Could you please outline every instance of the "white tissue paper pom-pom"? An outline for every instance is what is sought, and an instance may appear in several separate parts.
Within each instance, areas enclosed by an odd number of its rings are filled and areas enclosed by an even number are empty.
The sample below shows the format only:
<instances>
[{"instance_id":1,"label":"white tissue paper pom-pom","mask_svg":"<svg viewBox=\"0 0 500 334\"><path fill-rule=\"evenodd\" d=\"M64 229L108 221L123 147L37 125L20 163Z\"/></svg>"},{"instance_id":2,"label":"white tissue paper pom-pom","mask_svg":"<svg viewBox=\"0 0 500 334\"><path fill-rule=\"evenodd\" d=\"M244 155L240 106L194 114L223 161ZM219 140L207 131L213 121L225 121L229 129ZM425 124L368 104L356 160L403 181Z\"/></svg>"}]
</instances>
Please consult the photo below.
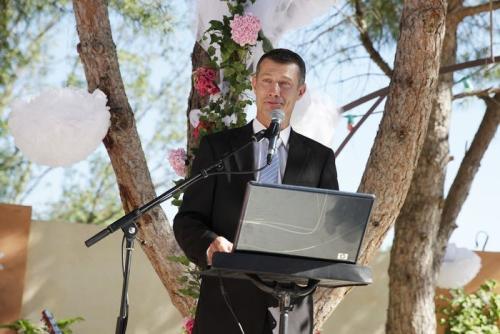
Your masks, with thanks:
<instances>
[{"instance_id":1,"label":"white tissue paper pom-pom","mask_svg":"<svg viewBox=\"0 0 500 334\"><path fill-rule=\"evenodd\" d=\"M328 147L332 147L334 138L334 130L337 125L340 118L340 114L333 101L330 97L322 94L312 89L308 89L305 94L296 104L290 121L293 128L302 134Z\"/></svg>"},{"instance_id":2,"label":"white tissue paper pom-pom","mask_svg":"<svg viewBox=\"0 0 500 334\"><path fill-rule=\"evenodd\" d=\"M440 270L437 282L438 287L446 289L453 289L462 287L469 283L479 272L481 265L481 258L474 252L465 248L458 248L452 243L448 245Z\"/></svg>"},{"instance_id":3,"label":"white tissue paper pom-pom","mask_svg":"<svg viewBox=\"0 0 500 334\"><path fill-rule=\"evenodd\" d=\"M17 146L28 159L36 163L53 167L68 166L84 159L96 149L106 134L110 125L110 116L109 109L106 105L107 99L102 91L96 90L91 94L84 90L71 88L61 88L48 90L28 101L14 101L11 106L12 111L9 116L8 125Z\"/></svg>"}]
</instances>

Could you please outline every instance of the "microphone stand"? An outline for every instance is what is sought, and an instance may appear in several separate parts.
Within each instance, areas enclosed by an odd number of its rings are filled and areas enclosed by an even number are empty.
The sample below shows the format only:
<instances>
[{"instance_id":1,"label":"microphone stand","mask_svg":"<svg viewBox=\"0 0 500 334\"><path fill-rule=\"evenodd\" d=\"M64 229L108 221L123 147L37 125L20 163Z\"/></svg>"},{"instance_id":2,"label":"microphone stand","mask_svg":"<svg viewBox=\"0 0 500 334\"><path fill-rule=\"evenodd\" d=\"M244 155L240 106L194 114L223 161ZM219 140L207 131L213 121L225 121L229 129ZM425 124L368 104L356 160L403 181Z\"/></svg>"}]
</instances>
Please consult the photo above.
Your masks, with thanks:
<instances>
[{"instance_id":1,"label":"microphone stand","mask_svg":"<svg viewBox=\"0 0 500 334\"><path fill-rule=\"evenodd\" d=\"M117 230L122 229L126 243L126 255L125 266L123 272L123 281L120 311L117 321L115 334L125 334L128 320L128 292L127 294L131 264L131 259L134 242L138 229L135 221L150 210L171 197L178 192L187 188L196 182L209 176L217 174L224 170L224 160L233 156L253 143L259 141L269 134L263 130L253 136L249 142L234 151L227 154L221 159L201 171L197 174L188 178L142 206L133 210L117 220L90 238L85 241L85 246L90 247Z\"/></svg>"},{"instance_id":2,"label":"microphone stand","mask_svg":"<svg viewBox=\"0 0 500 334\"><path fill-rule=\"evenodd\" d=\"M307 286L300 286L294 283L288 284L277 282L265 282L256 274L247 274L247 276L253 284L263 291L278 299L280 315L278 333L281 334L288 334L288 323L289 313L293 308L292 300L298 297L303 297L313 293L320 281L309 278Z\"/></svg>"}]
</instances>

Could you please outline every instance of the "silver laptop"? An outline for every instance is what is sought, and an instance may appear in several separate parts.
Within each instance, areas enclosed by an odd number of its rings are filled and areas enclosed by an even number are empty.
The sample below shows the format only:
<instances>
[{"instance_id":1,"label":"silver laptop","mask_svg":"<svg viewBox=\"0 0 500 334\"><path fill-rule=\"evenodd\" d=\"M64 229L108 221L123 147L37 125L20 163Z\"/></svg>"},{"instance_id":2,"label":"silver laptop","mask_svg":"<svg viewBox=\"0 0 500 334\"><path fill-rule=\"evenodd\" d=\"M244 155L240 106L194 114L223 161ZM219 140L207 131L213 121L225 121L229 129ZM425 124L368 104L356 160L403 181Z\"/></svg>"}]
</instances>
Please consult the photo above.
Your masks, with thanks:
<instances>
[{"instance_id":1,"label":"silver laptop","mask_svg":"<svg viewBox=\"0 0 500 334\"><path fill-rule=\"evenodd\" d=\"M297 186L263 184L251 181L247 186L244 203L235 240L234 248L236 252L257 252L356 263L375 197L369 194L353 193Z\"/></svg>"}]
</instances>

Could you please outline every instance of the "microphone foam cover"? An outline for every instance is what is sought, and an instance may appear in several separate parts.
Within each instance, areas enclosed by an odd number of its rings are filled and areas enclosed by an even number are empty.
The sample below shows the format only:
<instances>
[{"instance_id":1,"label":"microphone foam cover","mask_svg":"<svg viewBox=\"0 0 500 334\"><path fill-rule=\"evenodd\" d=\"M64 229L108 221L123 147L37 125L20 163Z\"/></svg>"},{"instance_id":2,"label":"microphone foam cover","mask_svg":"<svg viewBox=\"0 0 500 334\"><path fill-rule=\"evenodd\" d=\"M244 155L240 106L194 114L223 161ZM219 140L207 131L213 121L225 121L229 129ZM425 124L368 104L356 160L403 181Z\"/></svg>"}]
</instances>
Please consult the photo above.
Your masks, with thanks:
<instances>
[{"instance_id":1,"label":"microphone foam cover","mask_svg":"<svg viewBox=\"0 0 500 334\"><path fill-rule=\"evenodd\" d=\"M276 109L271 112L271 119L275 119L279 121L281 123L285 117L285 112L280 109Z\"/></svg>"}]
</instances>

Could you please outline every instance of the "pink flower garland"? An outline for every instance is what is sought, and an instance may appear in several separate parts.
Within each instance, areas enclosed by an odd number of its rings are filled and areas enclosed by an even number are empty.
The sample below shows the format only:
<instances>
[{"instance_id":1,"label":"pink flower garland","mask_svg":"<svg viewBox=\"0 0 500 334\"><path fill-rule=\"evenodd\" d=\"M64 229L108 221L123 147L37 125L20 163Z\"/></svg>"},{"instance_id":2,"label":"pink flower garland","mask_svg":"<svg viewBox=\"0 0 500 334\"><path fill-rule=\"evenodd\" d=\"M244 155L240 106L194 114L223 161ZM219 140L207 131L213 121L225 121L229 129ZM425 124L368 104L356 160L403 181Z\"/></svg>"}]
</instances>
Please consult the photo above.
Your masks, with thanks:
<instances>
[{"instance_id":1,"label":"pink flower garland","mask_svg":"<svg viewBox=\"0 0 500 334\"><path fill-rule=\"evenodd\" d=\"M216 71L213 69L205 67L198 67L194 73L195 88L198 94L203 97L209 95L218 94L220 91L219 87L215 83L216 75Z\"/></svg>"},{"instance_id":2,"label":"pink flower garland","mask_svg":"<svg viewBox=\"0 0 500 334\"><path fill-rule=\"evenodd\" d=\"M256 16L250 14L242 16L240 15L235 15L233 20L230 23L232 39L241 46L250 45L255 45L257 41L258 33L261 28L260 21Z\"/></svg>"},{"instance_id":3,"label":"pink flower garland","mask_svg":"<svg viewBox=\"0 0 500 334\"><path fill-rule=\"evenodd\" d=\"M182 148L178 148L180 149L174 149L169 151L168 155L168 159L171 166L174 170L176 174L182 177L186 177L186 162L187 158L186 151Z\"/></svg>"},{"instance_id":4,"label":"pink flower garland","mask_svg":"<svg viewBox=\"0 0 500 334\"><path fill-rule=\"evenodd\" d=\"M185 317L183 326L184 332L186 334L192 334L192 332L194 325L194 319L192 318L186 318Z\"/></svg>"}]
</instances>

